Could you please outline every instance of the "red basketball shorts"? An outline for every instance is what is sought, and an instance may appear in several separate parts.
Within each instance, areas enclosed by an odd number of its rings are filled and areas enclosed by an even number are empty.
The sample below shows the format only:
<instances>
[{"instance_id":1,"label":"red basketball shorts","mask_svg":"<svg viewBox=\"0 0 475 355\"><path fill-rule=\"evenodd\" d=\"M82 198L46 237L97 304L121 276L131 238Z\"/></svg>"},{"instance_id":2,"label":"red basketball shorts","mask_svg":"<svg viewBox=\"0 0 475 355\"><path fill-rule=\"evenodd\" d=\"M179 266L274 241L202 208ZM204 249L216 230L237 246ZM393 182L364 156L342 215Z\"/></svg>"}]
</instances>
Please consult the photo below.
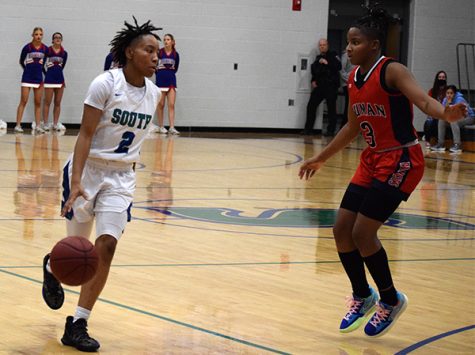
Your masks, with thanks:
<instances>
[{"instance_id":1,"label":"red basketball shorts","mask_svg":"<svg viewBox=\"0 0 475 355\"><path fill-rule=\"evenodd\" d=\"M421 146L417 143L416 145L390 151L377 153L369 148L367 148L362 152L359 165L351 181L351 183L368 188L372 186L392 193L396 192L400 192L402 199L406 200L416 187L422 178L424 170L424 158Z\"/></svg>"}]
</instances>

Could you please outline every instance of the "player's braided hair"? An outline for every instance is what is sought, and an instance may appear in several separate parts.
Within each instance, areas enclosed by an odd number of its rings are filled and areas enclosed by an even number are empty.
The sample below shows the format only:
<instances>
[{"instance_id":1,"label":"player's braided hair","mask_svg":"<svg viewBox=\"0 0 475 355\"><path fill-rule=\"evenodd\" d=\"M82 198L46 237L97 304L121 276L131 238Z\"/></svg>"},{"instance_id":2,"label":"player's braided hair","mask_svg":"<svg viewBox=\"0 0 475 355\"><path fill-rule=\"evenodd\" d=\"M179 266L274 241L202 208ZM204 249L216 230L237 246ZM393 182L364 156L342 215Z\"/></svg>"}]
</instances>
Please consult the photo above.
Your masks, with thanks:
<instances>
[{"instance_id":1,"label":"player's braided hair","mask_svg":"<svg viewBox=\"0 0 475 355\"><path fill-rule=\"evenodd\" d=\"M398 20L390 16L384 8L378 7L379 3L374 3L373 5L363 6L367 9L367 14L356 21L353 27L359 28L362 33L367 36L371 38L379 40L381 48L385 48L386 39L388 31L390 24L398 22Z\"/></svg>"},{"instance_id":2,"label":"player's braided hair","mask_svg":"<svg viewBox=\"0 0 475 355\"><path fill-rule=\"evenodd\" d=\"M162 28L159 28L152 25L150 20L140 26L134 16L133 17L135 25L130 24L126 21L124 21L125 28L117 32L116 36L114 37L110 43L111 49L115 62L119 63L120 66L124 66L127 60L125 51L131 44L135 39L145 35L150 35L154 36L157 40L161 40L159 36L152 31L162 30Z\"/></svg>"}]
</instances>

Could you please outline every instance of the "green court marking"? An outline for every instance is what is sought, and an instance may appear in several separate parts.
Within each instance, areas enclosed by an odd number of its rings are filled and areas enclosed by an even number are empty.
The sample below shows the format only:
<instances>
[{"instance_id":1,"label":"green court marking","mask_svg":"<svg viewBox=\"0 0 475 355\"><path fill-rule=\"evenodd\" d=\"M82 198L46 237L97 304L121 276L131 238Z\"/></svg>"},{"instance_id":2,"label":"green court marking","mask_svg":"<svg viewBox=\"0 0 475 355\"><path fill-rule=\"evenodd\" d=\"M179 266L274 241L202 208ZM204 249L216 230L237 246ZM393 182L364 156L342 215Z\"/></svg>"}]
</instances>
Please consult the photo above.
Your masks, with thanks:
<instances>
[{"instance_id":1,"label":"green court marking","mask_svg":"<svg viewBox=\"0 0 475 355\"><path fill-rule=\"evenodd\" d=\"M333 209L303 208L267 209L263 211L243 211L230 208L218 207L170 207L164 209L149 207L137 207L145 209L153 210L171 217L194 220L209 223L213 223L246 226L256 226L284 228L328 228L333 227L337 210ZM385 222L384 226L407 229L426 229L449 230L475 230L475 224L458 221L449 218L445 218L396 212Z\"/></svg>"},{"instance_id":2,"label":"green court marking","mask_svg":"<svg viewBox=\"0 0 475 355\"><path fill-rule=\"evenodd\" d=\"M331 264L340 263L340 260L324 260L320 261L296 261L282 262L278 261L272 262L246 262L224 263L192 263L158 264L111 264L112 269L116 267L122 268L133 267L199 267L222 266L244 266L277 265L294 265L317 264ZM429 262L452 261L474 261L475 258L466 257L468 258L444 258L436 259L438 258L412 259L390 259L389 262ZM5 271L1 269L33 269L42 268L42 266L0 266L0 271ZM25 278L37 282L37 280ZM23 277L20 274L16 276ZM11 273L13 275L17 275L12 273Z\"/></svg>"},{"instance_id":3,"label":"green court marking","mask_svg":"<svg viewBox=\"0 0 475 355\"><path fill-rule=\"evenodd\" d=\"M186 264L147 264L143 265L137 264L122 264L112 265L112 267L180 267L195 267L218 266L249 266L272 265L294 265L317 264L339 264L340 260L329 260L325 261L306 261L284 262L248 262L226 263L206 263L198 264L194 263ZM412 262L455 261L474 261L475 258L447 258L445 259L415 259L393 260L389 260L389 262Z\"/></svg>"},{"instance_id":4,"label":"green court marking","mask_svg":"<svg viewBox=\"0 0 475 355\"><path fill-rule=\"evenodd\" d=\"M270 352L280 354L286 355L290 355L290 353L285 352L261 345L220 333L190 324L172 319L167 317L133 307L109 300L101 298L99 298L98 301L118 307L124 309L141 314L149 316L155 318L178 325L212 335L239 343L245 345ZM8 271L0 269L0 272L39 284L43 282L26 276L21 275ZM79 292L70 290L65 288L64 291L70 293L78 295Z\"/></svg>"}]
</instances>

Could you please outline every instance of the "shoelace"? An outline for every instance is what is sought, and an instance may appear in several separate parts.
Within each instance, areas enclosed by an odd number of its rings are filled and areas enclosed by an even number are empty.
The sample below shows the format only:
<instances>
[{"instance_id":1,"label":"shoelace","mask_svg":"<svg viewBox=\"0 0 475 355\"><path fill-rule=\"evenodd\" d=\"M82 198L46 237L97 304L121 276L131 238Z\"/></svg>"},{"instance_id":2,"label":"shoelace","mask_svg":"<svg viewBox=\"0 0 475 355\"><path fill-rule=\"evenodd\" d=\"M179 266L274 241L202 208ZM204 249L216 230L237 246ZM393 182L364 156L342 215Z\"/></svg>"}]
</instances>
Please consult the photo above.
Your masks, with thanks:
<instances>
[{"instance_id":1,"label":"shoelace","mask_svg":"<svg viewBox=\"0 0 475 355\"><path fill-rule=\"evenodd\" d=\"M91 338L90 337L87 331L87 326L86 322L79 320L72 324L75 329L74 335L77 340L81 340L85 339L89 340Z\"/></svg>"},{"instance_id":2,"label":"shoelace","mask_svg":"<svg viewBox=\"0 0 475 355\"><path fill-rule=\"evenodd\" d=\"M348 321L351 315L354 314L358 313L360 307L363 303L363 301L359 301L350 296L347 296L346 299L346 305L349 309L348 313L344 316L344 319Z\"/></svg>"},{"instance_id":3,"label":"shoelace","mask_svg":"<svg viewBox=\"0 0 475 355\"><path fill-rule=\"evenodd\" d=\"M375 327L377 327L381 322L386 320L389 316L391 312L391 310L390 309L386 309L378 304L377 307L376 313L374 314L373 319L369 322Z\"/></svg>"}]
</instances>

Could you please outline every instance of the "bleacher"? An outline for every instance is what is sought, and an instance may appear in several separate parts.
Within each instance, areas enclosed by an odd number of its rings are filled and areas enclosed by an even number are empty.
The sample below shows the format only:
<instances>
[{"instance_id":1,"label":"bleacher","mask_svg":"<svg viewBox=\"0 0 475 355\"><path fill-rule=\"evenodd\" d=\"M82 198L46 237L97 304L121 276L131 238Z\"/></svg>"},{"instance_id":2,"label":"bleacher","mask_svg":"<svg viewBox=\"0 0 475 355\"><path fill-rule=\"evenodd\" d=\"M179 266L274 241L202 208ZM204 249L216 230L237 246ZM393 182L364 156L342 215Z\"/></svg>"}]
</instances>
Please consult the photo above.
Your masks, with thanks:
<instances>
[{"instance_id":1,"label":"bleacher","mask_svg":"<svg viewBox=\"0 0 475 355\"><path fill-rule=\"evenodd\" d=\"M470 104L471 108L475 108L475 43L458 43L456 47L457 55L458 88ZM468 151L475 152L475 124L464 126L461 130L461 136L463 148L464 151Z\"/></svg>"}]
</instances>

